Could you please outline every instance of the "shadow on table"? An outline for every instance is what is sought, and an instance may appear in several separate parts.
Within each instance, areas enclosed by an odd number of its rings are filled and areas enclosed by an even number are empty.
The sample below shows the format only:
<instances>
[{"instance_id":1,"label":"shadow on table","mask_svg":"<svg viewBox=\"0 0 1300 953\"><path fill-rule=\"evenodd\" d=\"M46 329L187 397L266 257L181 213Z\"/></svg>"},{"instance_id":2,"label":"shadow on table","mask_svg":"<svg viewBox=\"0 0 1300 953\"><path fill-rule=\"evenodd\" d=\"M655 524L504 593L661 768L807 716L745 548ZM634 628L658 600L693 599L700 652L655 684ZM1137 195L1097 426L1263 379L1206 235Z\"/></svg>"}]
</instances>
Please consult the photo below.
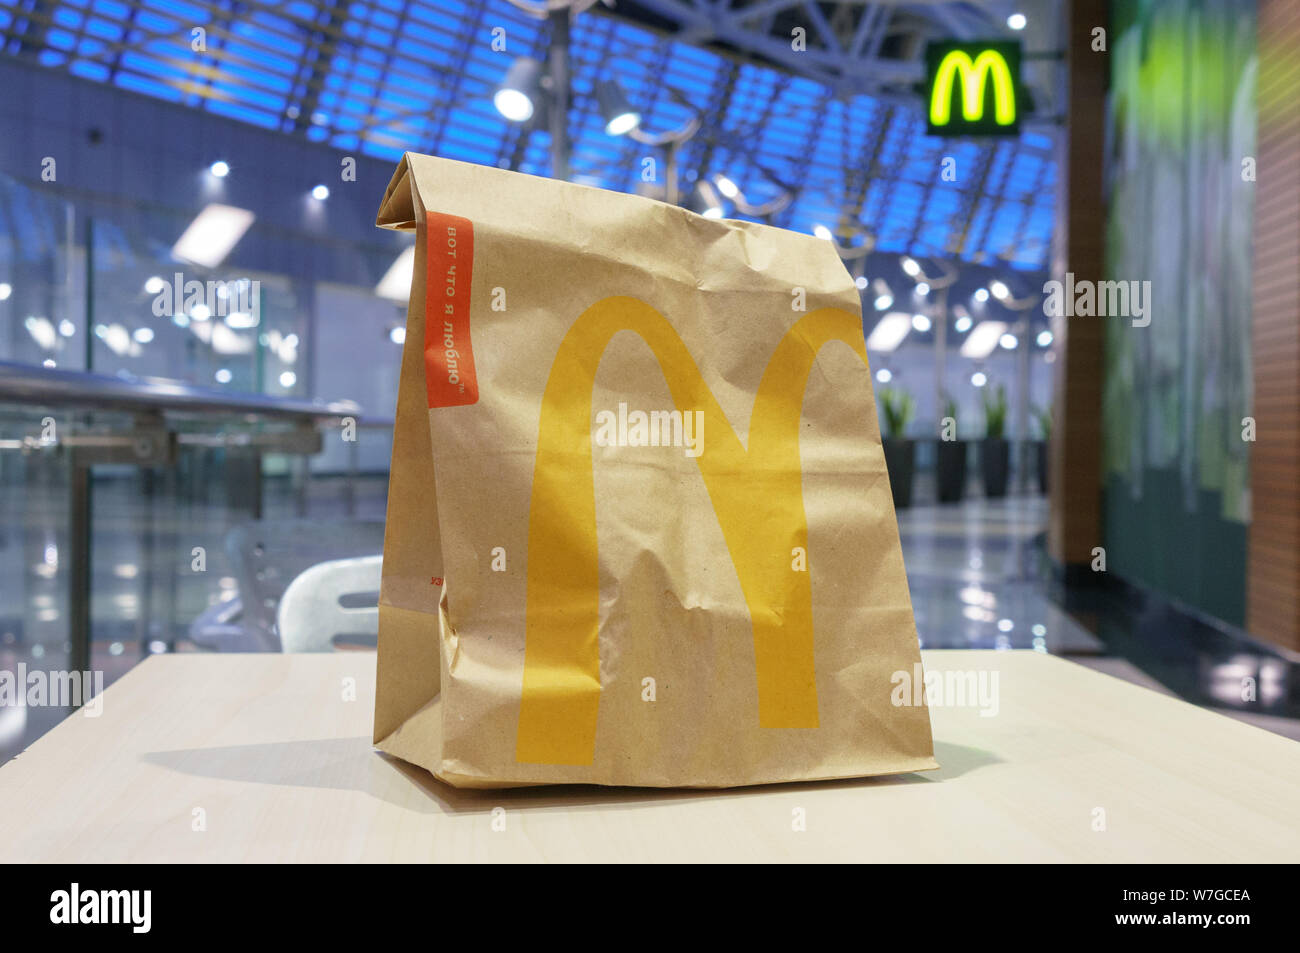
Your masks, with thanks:
<instances>
[{"instance_id":1,"label":"shadow on table","mask_svg":"<svg viewBox=\"0 0 1300 953\"><path fill-rule=\"evenodd\" d=\"M420 813L489 813L496 807L534 810L617 807L632 804L656 804L689 799L726 799L793 791L841 788L870 788L910 784L943 783L999 760L986 750L937 741L934 752L942 767L932 772L721 789L608 787L592 785L546 785L501 789L459 789L443 783L427 771L375 750L368 736L150 752L144 755L145 762L193 776L234 782L357 791ZM413 797L412 785L421 793Z\"/></svg>"}]
</instances>

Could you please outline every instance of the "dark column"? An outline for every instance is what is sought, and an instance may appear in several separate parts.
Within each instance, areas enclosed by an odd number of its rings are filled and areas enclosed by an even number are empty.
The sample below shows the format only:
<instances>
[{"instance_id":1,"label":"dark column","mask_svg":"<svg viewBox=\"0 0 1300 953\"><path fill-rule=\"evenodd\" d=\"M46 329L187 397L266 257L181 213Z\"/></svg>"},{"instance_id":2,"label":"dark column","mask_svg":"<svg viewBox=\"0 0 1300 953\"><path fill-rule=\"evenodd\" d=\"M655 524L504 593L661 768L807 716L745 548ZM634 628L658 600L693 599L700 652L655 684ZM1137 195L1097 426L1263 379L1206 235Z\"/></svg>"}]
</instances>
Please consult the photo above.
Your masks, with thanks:
<instances>
[{"instance_id":1,"label":"dark column","mask_svg":"<svg viewBox=\"0 0 1300 953\"><path fill-rule=\"evenodd\" d=\"M1050 510L1048 544L1050 557L1058 569L1074 571L1091 563L1093 547L1101 545L1101 402L1104 322L1095 318L1070 319L1053 318L1054 343L1058 356L1055 366L1052 437L1049 468ZM1073 272L1076 279L1103 280L1104 252L1103 158L1109 54L1092 51L1093 29L1108 26L1104 0L1073 0L1064 21L1066 60L1066 125L1058 141L1059 173L1056 234L1054 238L1052 278L1063 281L1066 272Z\"/></svg>"}]
</instances>

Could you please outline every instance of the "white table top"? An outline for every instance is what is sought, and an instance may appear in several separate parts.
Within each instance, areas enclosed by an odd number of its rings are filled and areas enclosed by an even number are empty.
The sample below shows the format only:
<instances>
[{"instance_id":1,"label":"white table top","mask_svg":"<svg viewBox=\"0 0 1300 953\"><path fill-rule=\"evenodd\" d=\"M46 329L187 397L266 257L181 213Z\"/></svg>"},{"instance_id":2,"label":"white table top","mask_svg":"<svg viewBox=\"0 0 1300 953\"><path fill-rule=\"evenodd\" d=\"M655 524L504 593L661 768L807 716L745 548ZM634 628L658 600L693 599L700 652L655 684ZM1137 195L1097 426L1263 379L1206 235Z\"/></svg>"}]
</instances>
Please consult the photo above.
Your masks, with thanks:
<instances>
[{"instance_id":1,"label":"white table top","mask_svg":"<svg viewBox=\"0 0 1300 953\"><path fill-rule=\"evenodd\" d=\"M1065 661L1033 652L932 651L923 653L927 670L998 673L998 714L987 718L975 707L932 707L938 771L899 777L706 791L564 787L462 792L375 751L370 744L375 655L357 652L317 655L172 655L149 658L107 690L100 718L73 715L0 770L0 861L497 861L672 860L932 862L969 860L1115 862L1300 861L1300 744ZM344 700L346 679L355 679L355 700Z\"/></svg>"}]
</instances>

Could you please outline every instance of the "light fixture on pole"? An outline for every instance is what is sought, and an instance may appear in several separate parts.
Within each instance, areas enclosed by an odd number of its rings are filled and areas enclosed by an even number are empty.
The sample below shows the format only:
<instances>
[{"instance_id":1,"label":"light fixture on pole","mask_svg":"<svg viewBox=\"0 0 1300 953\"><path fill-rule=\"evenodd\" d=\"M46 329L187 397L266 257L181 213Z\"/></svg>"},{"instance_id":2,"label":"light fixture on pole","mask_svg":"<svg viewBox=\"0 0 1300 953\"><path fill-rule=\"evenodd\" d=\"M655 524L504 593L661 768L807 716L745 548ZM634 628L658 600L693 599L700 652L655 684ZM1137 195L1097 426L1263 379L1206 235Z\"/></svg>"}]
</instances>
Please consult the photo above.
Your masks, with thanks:
<instances>
[{"instance_id":1,"label":"light fixture on pole","mask_svg":"<svg viewBox=\"0 0 1300 953\"><path fill-rule=\"evenodd\" d=\"M648 133L639 126L628 131L630 138L645 145L663 150L665 163L663 201L676 206L681 202L678 178L678 161L681 148L697 134L702 124L702 118L680 90L670 86L664 88L670 99L686 109L689 115L686 121L677 127L658 134ZM719 204L719 218L722 211Z\"/></svg>"},{"instance_id":2,"label":"light fixture on pole","mask_svg":"<svg viewBox=\"0 0 1300 953\"><path fill-rule=\"evenodd\" d=\"M536 111L541 95L541 83L543 68L542 63L530 56L515 58L495 92L493 99L495 107L502 116L511 122L525 122L531 119Z\"/></svg>"},{"instance_id":3,"label":"light fixture on pole","mask_svg":"<svg viewBox=\"0 0 1300 953\"><path fill-rule=\"evenodd\" d=\"M605 122L604 129L607 134L615 137L625 135L639 127L641 120L641 114L632 108L623 89L617 80L607 78L596 81L595 91L601 115Z\"/></svg>"},{"instance_id":4,"label":"light fixture on pole","mask_svg":"<svg viewBox=\"0 0 1300 953\"><path fill-rule=\"evenodd\" d=\"M722 174L715 174L712 179L719 192L734 203L738 213L772 224L772 218L791 204L795 194L793 189L751 156L752 163L766 179L777 186L781 190L775 197L765 202L757 203L748 198L745 193L733 180Z\"/></svg>"},{"instance_id":5,"label":"light fixture on pole","mask_svg":"<svg viewBox=\"0 0 1300 953\"><path fill-rule=\"evenodd\" d=\"M875 294L874 305L877 310L884 311L891 307L894 301L893 293L888 284L883 278L876 278L871 286Z\"/></svg>"},{"instance_id":6,"label":"light fixture on pole","mask_svg":"<svg viewBox=\"0 0 1300 953\"><path fill-rule=\"evenodd\" d=\"M721 197L711 183L706 180L701 180L696 186L687 206L690 210L707 218L719 219L724 216Z\"/></svg>"}]
</instances>

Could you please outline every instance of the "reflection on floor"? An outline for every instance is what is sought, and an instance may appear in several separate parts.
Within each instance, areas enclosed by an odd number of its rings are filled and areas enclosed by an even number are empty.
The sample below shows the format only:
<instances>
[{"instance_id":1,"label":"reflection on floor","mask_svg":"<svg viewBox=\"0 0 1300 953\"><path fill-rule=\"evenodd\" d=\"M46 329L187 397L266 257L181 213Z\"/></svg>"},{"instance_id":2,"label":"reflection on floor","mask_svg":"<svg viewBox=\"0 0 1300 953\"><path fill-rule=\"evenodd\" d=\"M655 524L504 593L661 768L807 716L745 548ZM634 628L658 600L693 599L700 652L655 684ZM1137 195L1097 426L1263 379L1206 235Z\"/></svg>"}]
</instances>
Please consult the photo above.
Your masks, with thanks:
<instances>
[{"instance_id":1,"label":"reflection on floor","mask_svg":"<svg viewBox=\"0 0 1300 953\"><path fill-rule=\"evenodd\" d=\"M1040 537L1046 526L1047 506L1045 498L1033 496L989 501L978 499L956 504L913 507L899 511L899 527L919 637L924 648L973 648L1032 649L1059 654L1093 654L1103 651L1102 643L1048 599L1042 579Z\"/></svg>"},{"instance_id":2,"label":"reflection on floor","mask_svg":"<svg viewBox=\"0 0 1300 953\"><path fill-rule=\"evenodd\" d=\"M1048 504L1041 496L1024 496L995 501L975 499L960 504L916 506L899 512L899 524L919 637L926 648L1028 649L1059 654L1112 675L1207 706L1293 738L1300 738L1300 682L1296 662L1136 592L1106 588L1066 591L1049 583L1043 549ZM220 489L173 499L157 493L150 499L138 477L109 477L95 481L93 528L92 666L109 684L150 652L200 650L189 639L189 626L198 615L237 596L239 570L228 543L251 516ZM55 480L31 479L7 488L0 504L0 671L66 669L69 655L66 615L68 589L66 487ZM314 479L302 497L285 481L267 478L262 510L267 520L282 520L304 511L320 527L343 526L347 519L383 520L386 492L383 476L363 478L350 502L342 480ZM0 763L13 756L68 714L65 707L0 706ZM206 569L194 572L190 561L196 546L206 553ZM1243 679L1255 687L1250 701L1241 701ZM299 571L286 564L281 576ZM320 547L313 539L307 558Z\"/></svg>"},{"instance_id":3,"label":"reflection on floor","mask_svg":"<svg viewBox=\"0 0 1300 953\"><path fill-rule=\"evenodd\" d=\"M1291 659L1206 620L1182 612L1155 597L1130 590L1110 579L1107 585L1066 590L1048 583L1044 549L1048 501L1042 496L1026 496L995 500L973 499L959 504L915 506L899 512L900 532L919 637L926 648L1032 649L1061 655L1115 677L1195 703L1300 741L1300 660Z\"/></svg>"}]
</instances>

